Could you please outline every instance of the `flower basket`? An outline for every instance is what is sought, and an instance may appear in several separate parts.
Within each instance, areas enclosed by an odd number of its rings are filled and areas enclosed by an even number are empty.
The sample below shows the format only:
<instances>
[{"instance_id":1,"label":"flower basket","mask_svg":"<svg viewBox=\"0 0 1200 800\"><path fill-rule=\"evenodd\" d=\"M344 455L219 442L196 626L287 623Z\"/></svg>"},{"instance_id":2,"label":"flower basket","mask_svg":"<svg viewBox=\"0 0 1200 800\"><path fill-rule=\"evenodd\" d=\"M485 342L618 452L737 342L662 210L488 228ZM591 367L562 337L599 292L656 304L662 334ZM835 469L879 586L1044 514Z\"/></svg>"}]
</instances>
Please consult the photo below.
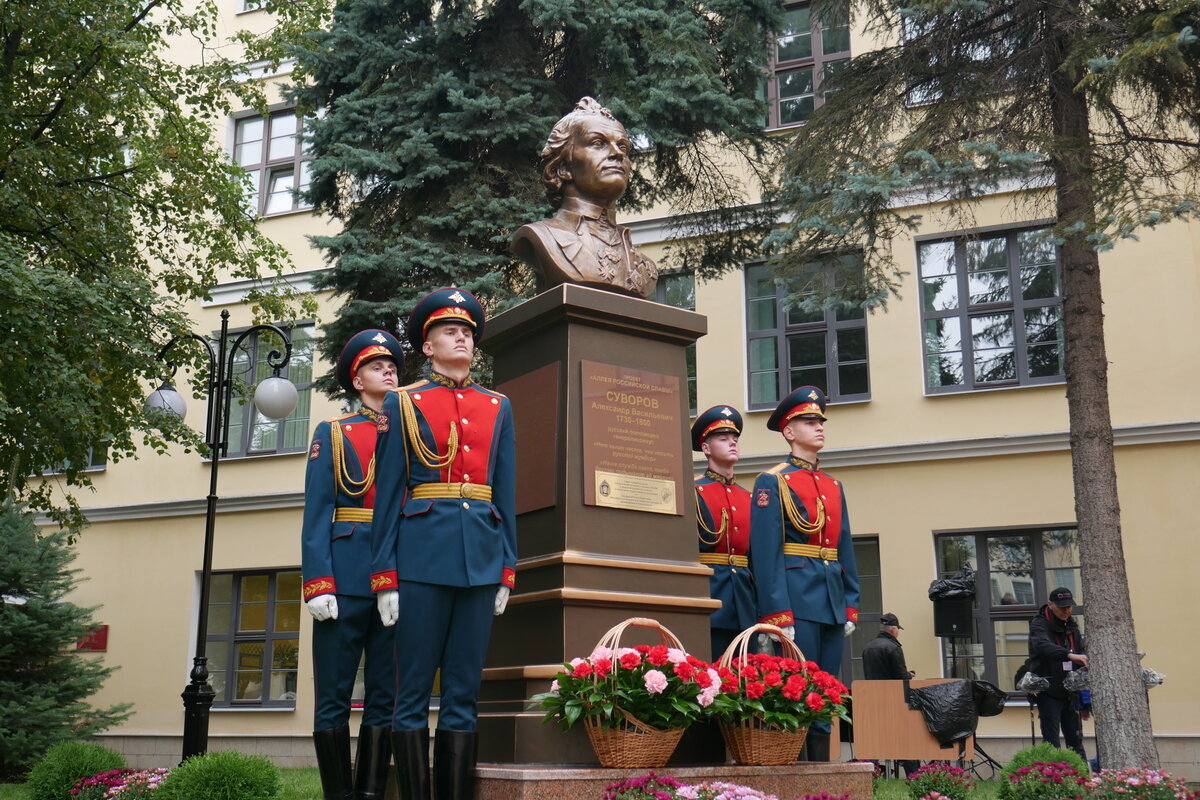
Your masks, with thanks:
<instances>
[{"instance_id":1,"label":"flower basket","mask_svg":"<svg viewBox=\"0 0 1200 800\"><path fill-rule=\"evenodd\" d=\"M756 716L738 720L720 720L719 727L727 747L737 763L745 765L783 765L795 763L804 744L809 725L802 725L793 731L768 723ZM718 662L719 670L731 670L732 665L746 662L750 643L757 633L763 632L777 635L785 652L790 652L792 658L799 662L804 662L804 654L795 643L786 637L777 626L758 624L743 631L733 640ZM738 677L739 688L744 690L747 677L743 674Z\"/></svg>"},{"instance_id":2,"label":"flower basket","mask_svg":"<svg viewBox=\"0 0 1200 800\"><path fill-rule=\"evenodd\" d=\"M547 710L543 721L558 720L565 730L582 720L591 743L603 768L650 768L663 766L673 753L685 728L702 714L702 708L711 704L721 689L716 669L683 651L680 641L656 620L632 617L607 631L587 658L577 658L565 664L548 692L533 696L531 706ZM630 626L657 630L661 644L621 647L621 636Z\"/></svg>"},{"instance_id":3,"label":"flower basket","mask_svg":"<svg viewBox=\"0 0 1200 800\"><path fill-rule=\"evenodd\" d=\"M685 729L679 728L663 731L648 726L624 713L617 728L604 728L597 717L585 718L585 730L601 766L607 768L656 768L665 765L675 750Z\"/></svg>"}]
</instances>

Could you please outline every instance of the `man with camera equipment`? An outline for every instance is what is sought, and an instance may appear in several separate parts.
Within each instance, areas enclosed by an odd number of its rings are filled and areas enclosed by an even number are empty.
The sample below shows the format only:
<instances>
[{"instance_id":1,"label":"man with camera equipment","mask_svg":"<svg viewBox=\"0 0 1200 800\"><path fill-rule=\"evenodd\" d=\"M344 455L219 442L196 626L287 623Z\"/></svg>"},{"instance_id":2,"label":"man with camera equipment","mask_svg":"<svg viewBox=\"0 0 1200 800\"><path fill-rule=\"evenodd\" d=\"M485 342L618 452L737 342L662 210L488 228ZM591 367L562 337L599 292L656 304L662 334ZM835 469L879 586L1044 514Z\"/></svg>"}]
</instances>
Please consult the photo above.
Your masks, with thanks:
<instances>
[{"instance_id":1,"label":"man with camera equipment","mask_svg":"<svg viewBox=\"0 0 1200 800\"><path fill-rule=\"evenodd\" d=\"M1046 679L1050 685L1037 694L1036 698L1043 740L1060 748L1060 729L1068 747L1087 759L1083 746L1082 723L1077 697L1068 692L1064 684L1067 674L1076 669L1089 667L1085 641L1077 622L1073 618L1074 598L1070 588L1058 587L1050 593L1048 602L1040 608L1029 624L1029 671Z\"/></svg>"}]
</instances>

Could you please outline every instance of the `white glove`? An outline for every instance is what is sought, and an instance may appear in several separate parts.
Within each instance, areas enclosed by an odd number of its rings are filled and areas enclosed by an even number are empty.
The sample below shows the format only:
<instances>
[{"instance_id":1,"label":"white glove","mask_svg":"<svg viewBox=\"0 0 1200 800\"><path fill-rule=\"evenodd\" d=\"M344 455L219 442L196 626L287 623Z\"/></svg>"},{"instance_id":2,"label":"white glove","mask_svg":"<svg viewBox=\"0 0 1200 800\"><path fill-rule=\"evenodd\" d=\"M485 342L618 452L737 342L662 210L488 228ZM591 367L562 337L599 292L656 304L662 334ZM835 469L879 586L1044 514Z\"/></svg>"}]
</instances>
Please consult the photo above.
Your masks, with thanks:
<instances>
[{"instance_id":1,"label":"white glove","mask_svg":"<svg viewBox=\"0 0 1200 800\"><path fill-rule=\"evenodd\" d=\"M338 618L338 607L335 595L331 594L323 594L308 600L306 604L309 612L314 619L318 621L324 621Z\"/></svg>"},{"instance_id":2,"label":"white glove","mask_svg":"<svg viewBox=\"0 0 1200 800\"><path fill-rule=\"evenodd\" d=\"M759 633L756 637L758 652L769 654L773 652L772 643L771 645L772 639L770 635L765 633Z\"/></svg>"},{"instance_id":3,"label":"white glove","mask_svg":"<svg viewBox=\"0 0 1200 800\"><path fill-rule=\"evenodd\" d=\"M502 584L498 586L494 604L494 616L498 616L503 614L506 608L509 598L511 590L509 586Z\"/></svg>"},{"instance_id":4,"label":"white glove","mask_svg":"<svg viewBox=\"0 0 1200 800\"><path fill-rule=\"evenodd\" d=\"M847 621L844 626L844 636L847 637L851 636L856 629L856 624L851 621Z\"/></svg>"},{"instance_id":5,"label":"white glove","mask_svg":"<svg viewBox=\"0 0 1200 800\"><path fill-rule=\"evenodd\" d=\"M790 641L795 641L795 625L783 625L781 629L785 637Z\"/></svg>"},{"instance_id":6,"label":"white glove","mask_svg":"<svg viewBox=\"0 0 1200 800\"><path fill-rule=\"evenodd\" d=\"M376 595L378 612L382 623L385 627L390 627L396 624L399 614L399 595L398 590L388 590L380 592Z\"/></svg>"}]
</instances>

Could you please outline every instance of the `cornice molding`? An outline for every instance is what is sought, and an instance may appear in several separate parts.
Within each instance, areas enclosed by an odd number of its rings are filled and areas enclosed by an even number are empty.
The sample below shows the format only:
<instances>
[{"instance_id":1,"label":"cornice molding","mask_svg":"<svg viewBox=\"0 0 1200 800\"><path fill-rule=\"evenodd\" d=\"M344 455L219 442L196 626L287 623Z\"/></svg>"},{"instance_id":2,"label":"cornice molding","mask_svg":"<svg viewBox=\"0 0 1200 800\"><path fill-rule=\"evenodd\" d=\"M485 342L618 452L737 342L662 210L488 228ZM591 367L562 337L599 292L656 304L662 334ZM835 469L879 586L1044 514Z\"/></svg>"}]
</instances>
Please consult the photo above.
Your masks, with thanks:
<instances>
[{"instance_id":1,"label":"cornice molding","mask_svg":"<svg viewBox=\"0 0 1200 800\"><path fill-rule=\"evenodd\" d=\"M1069 434L1065 430L1041 433L979 438L917 442L854 448L833 449L823 452L820 462L822 469L900 463L1021 455L1069 450ZM170 501L84 508L84 514L91 523L203 515L206 510L206 498L190 498ZM1140 446L1200 441L1200 420L1114 427L1114 445L1118 447ZM221 497L217 509L218 514L302 508L304 504L304 491ZM781 460L781 453L746 457L739 461L738 474L752 475L770 468ZM46 514L37 514L37 525L45 526L52 524ZM693 460L696 473L702 472L707 463L702 460Z\"/></svg>"},{"instance_id":2,"label":"cornice molding","mask_svg":"<svg viewBox=\"0 0 1200 800\"><path fill-rule=\"evenodd\" d=\"M272 277L257 279L245 279L221 283L210 290L210 297L202 302L203 308L242 303L251 290L268 286L276 279ZM278 279L296 292L305 293L313 291L313 277L327 269L323 268L293 273L282 276Z\"/></svg>"}]
</instances>

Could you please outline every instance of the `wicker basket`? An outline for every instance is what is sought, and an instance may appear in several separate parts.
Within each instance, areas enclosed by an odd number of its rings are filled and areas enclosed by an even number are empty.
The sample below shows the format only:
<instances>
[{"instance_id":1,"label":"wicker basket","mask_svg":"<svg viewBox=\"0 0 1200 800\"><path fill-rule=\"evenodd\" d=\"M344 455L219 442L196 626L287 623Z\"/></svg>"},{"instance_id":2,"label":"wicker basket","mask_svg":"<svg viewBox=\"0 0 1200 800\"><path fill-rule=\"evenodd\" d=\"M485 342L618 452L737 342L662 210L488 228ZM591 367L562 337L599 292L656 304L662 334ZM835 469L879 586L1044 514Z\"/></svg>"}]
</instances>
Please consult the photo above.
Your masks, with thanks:
<instances>
[{"instance_id":1,"label":"wicker basket","mask_svg":"<svg viewBox=\"0 0 1200 800\"><path fill-rule=\"evenodd\" d=\"M735 723L720 722L719 726L727 747L738 764L755 766L792 764L796 762L807 736L808 726L804 726L795 731L785 731L756 718ZM741 632L731 643L718 662L721 667L729 668L735 659L747 655L750 642L757 633L777 634L783 648L791 651L790 655L801 662L806 658L797 645L785 636L778 627L766 624L758 624Z\"/></svg>"},{"instance_id":2,"label":"wicker basket","mask_svg":"<svg viewBox=\"0 0 1200 800\"><path fill-rule=\"evenodd\" d=\"M618 708L621 718L618 728L605 728L597 718L589 717L584 719L586 732L602 767L611 768L654 768L664 766L675 750L685 729L659 730L643 723ZM643 627L657 630L662 644L684 650L679 639L657 620L645 618L630 618L609 630L597 643L597 647L604 646L616 651L620 646L620 636L628 627Z\"/></svg>"}]
</instances>

